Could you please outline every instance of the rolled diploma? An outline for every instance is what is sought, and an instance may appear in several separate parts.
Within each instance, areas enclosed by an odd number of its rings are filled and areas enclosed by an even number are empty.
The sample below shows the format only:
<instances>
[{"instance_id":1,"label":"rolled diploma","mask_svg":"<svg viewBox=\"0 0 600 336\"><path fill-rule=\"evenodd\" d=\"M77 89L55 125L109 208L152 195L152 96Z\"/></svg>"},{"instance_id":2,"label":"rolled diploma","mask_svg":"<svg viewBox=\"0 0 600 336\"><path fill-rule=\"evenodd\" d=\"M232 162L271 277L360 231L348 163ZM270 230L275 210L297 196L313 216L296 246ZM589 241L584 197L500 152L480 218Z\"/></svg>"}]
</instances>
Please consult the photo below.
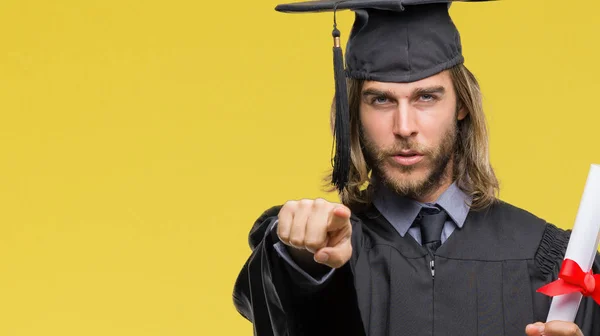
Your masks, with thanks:
<instances>
[{"instance_id":1,"label":"rolled diploma","mask_svg":"<svg viewBox=\"0 0 600 336\"><path fill-rule=\"evenodd\" d=\"M571 259L578 263L581 268L584 272L588 272L592 266L598 247L600 240L600 165L593 164L590 169L578 212L565 255L565 259ZM577 313L582 296L582 293L572 293L553 297L547 320L548 321L556 320L573 322Z\"/></svg>"}]
</instances>

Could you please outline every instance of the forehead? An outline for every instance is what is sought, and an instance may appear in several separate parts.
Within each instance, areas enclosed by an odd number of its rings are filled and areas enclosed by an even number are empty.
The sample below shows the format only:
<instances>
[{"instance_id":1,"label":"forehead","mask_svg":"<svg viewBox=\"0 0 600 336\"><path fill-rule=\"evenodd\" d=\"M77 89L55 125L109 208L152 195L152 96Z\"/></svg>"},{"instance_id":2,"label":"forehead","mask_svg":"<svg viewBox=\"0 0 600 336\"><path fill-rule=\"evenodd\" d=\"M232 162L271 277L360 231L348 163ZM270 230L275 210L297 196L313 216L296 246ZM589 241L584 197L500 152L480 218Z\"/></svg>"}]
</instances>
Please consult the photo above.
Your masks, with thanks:
<instances>
[{"instance_id":1,"label":"forehead","mask_svg":"<svg viewBox=\"0 0 600 336\"><path fill-rule=\"evenodd\" d=\"M446 70L435 75L414 82L404 83L385 82L369 81L365 81L363 85L362 91L370 90L385 91L393 92L397 94L408 94L418 89L421 89L433 87L444 87L448 92L452 86L452 82L449 71Z\"/></svg>"}]
</instances>

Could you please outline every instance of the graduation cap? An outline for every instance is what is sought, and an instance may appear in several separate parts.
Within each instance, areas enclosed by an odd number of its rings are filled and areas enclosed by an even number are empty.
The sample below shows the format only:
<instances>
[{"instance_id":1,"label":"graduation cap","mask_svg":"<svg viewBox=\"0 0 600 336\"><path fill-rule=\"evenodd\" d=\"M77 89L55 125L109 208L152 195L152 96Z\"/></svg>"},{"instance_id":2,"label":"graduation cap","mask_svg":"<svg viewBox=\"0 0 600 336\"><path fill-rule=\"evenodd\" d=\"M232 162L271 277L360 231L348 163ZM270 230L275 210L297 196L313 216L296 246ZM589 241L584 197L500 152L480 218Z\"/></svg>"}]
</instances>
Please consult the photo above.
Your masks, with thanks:
<instances>
[{"instance_id":1,"label":"graduation cap","mask_svg":"<svg viewBox=\"0 0 600 336\"><path fill-rule=\"evenodd\" d=\"M348 181L350 166L350 121L346 82L345 77L356 79L386 82L411 82L426 78L464 62L459 32L449 16L449 7L454 0L331 0L327 1L313 1L282 4L276 7L277 11L289 13L311 13L333 11L334 27L333 31L334 45L335 104L336 114L334 131L336 146L332 182L340 192L344 189ZM336 15L337 10L354 10L355 20L347 43L345 65L340 43L340 32L337 28Z\"/></svg>"}]
</instances>

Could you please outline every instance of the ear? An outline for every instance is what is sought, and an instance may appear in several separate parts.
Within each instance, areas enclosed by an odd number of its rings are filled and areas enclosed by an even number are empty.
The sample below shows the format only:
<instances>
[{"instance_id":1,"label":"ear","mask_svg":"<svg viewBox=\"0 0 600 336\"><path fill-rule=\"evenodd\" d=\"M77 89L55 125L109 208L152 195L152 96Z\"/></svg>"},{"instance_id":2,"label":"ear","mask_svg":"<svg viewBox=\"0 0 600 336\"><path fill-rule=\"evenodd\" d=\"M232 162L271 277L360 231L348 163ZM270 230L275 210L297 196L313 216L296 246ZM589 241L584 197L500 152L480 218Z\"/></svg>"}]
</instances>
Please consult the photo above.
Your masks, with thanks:
<instances>
[{"instance_id":1,"label":"ear","mask_svg":"<svg viewBox=\"0 0 600 336\"><path fill-rule=\"evenodd\" d=\"M468 114L468 112L461 103L461 107L460 105L457 115L457 119L460 121L464 119Z\"/></svg>"}]
</instances>

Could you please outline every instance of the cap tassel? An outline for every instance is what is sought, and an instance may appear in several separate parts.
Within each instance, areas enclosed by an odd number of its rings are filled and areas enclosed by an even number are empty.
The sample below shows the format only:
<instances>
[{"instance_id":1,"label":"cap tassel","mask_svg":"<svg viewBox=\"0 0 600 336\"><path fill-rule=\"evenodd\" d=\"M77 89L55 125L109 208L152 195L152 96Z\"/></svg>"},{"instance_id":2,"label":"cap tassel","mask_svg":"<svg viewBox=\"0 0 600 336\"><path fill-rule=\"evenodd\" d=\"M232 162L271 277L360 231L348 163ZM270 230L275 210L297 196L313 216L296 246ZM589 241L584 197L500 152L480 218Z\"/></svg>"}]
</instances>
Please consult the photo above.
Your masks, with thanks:
<instances>
[{"instance_id":1,"label":"cap tassel","mask_svg":"<svg viewBox=\"0 0 600 336\"><path fill-rule=\"evenodd\" d=\"M332 34L334 39L334 48L333 46L334 62L335 92L335 105L336 111L334 132L336 145L332 177L332 182L340 192L344 189L349 179L350 163L350 122L348 96L344 67L344 63L340 40L340 32L337 28L334 8L334 29Z\"/></svg>"}]
</instances>

